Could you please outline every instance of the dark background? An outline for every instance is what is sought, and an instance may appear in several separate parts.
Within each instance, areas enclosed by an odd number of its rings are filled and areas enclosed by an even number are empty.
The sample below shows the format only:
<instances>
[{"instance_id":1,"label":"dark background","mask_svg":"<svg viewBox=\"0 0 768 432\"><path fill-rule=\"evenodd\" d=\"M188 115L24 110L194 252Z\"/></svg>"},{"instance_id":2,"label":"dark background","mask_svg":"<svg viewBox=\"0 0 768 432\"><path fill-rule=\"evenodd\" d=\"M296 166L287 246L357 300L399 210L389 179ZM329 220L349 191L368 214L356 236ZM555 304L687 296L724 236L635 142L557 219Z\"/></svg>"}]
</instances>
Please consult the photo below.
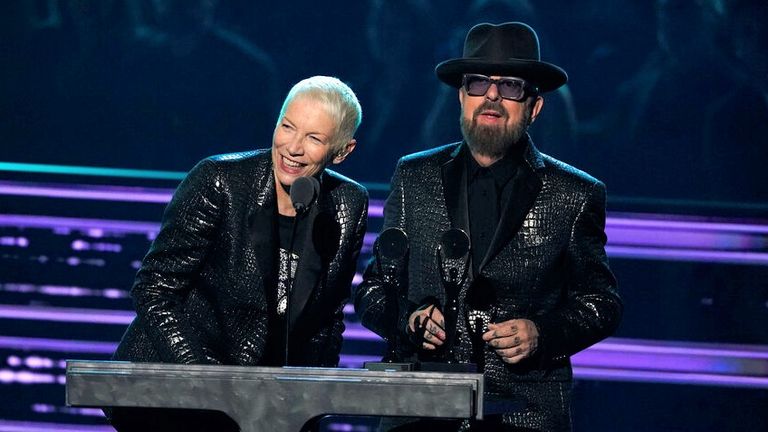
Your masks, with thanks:
<instances>
[{"instance_id":1,"label":"dark background","mask_svg":"<svg viewBox=\"0 0 768 432\"><path fill-rule=\"evenodd\" d=\"M522 20L538 29L544 59L565 67L571 78L568 86L546 97L544 113L532 132L536 143L544 150L605 180L612 195L728 201L764 202L768 194L760 168L768 161L765 140L768 114L766 2L742 0L579 1L377 1L287 2L131 0L3 1L1 14L0 125L2 160L185 171L206 155L269 146L280 102L294 82L315 74L337 75L357 91L365 113L357 152L341 170L362 181L387 182L398 156L459 139L457 93L435 79L433 68L439 61L459 56L467 29L476 22Z\"/></svg>"},{"instance_id":2,"label":"dark background","mask_svg":"<svg viewBox=\"0 0 768 432\"><path fill-rule=\"evenodd\" d=\"M207 155L267 147L282 100L292 84L311 75L335 75L352 86L362 103L363 117L356 150L338 170L370 186L373 199L382 199L395 163L401 155L459 140L457 91L440 83L433 73L436 63L460 55L465 33L474 23L523 20L539 33L543 59L564 67L570 84L546 96L544 109L531 133L541 151L579 167L607 183L610 211L768 224L768 189L766 185L768 106L768 2L755 0L564 1L437 0L293 2L142 0L17 0L0 2L0 162L127 168L183 172ZM757 264L611 258L628 310L617 337L768 346L768 266ZM578 380L575 388L576 430L765 430L766 390L700 386ZM136 234L113 239L123 250L104 266L39 265L26 259L67 251L80 234L4 227L0 237L26 236L36 249L20 255L8 241L0 245L0 304L19 306L44 306L131 310L129 299L20 293L18 283L41 287L53 283L127 292L135 270L131 265L145 253L149 239ZM22 385L0 378L0 419L96 425L104 422L97 415L64 409L61 384ZM163 206L71 202L0 195L0 213L158 221ZM46 321L0 319L0 335L117 341L124 325L52 324ZM67 179L0 172L0 180L84 182L82 178ZM18 371L19 353L5 348L0 371ZM173 188L176 183L134 180L116 185ZM350 349L360 354L375 354L382 346L371 344ZM768 240L762 235L751 250L768 251ZM58 358L96 358L64 352ZM370 231L376 232L381 220L372 220Z\"/></svg>"}]
</instances>

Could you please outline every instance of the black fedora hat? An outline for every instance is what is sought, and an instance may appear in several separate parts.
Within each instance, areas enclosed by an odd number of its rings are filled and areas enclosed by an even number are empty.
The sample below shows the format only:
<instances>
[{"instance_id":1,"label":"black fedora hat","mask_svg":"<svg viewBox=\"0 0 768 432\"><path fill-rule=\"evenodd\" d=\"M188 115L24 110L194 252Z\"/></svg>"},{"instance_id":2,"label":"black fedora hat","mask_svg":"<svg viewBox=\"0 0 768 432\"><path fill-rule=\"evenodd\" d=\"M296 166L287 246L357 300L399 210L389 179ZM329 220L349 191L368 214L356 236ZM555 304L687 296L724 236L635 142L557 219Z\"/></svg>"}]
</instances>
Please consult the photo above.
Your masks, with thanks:
<instances>
[{"instance_id":1,"label":"black fedora hat","mask_svg":"<svg viewBox=\"0 0 768 432\"><path fill-rule=\"evenodd\" d=\"M523 78L537 86L543 92L554 90L566 83L568 78L566 72L558 66L540 60L540 51L538 38L532 27L520 22L509 22L496 25L487 23L477 24L470 29L464 43L463 57L444 61L437 65L435 70L438 77L444 82L456 88L461 87L463 74L472 73L489 75L512 76Z\"/></svg>"}]
</instances>

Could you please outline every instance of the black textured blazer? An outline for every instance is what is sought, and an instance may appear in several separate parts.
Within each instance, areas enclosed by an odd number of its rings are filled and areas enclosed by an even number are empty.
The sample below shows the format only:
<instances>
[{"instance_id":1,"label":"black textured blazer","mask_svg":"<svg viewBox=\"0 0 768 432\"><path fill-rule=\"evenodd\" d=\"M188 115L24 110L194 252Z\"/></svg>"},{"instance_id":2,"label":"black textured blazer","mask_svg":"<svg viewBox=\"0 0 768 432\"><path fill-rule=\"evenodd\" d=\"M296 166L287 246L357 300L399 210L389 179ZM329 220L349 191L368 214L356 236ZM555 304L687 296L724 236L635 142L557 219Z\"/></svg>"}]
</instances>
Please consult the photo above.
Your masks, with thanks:
<instances>
[{"instance_id":1,"label":"black textured blazer","mask_svg":"<svg viewBox=\"0 0 768 432\"><path fill-rule=\"evenodd\" d=\"M493 288L491 310L495 322L525 317L535 323L540 333L539 347L535 356L514 365L505 364L489 347L483 352L487 392L510 396L528 402L527 420L513 423L527 427L552 425L552 429L566 428L569 387L572 376L569 356L609 336L619 324L622 306L605 252L605 187L601 182L583 172L539 152L529 140L519 174L514 178L512 197L501 213L500 224L477 274L471 274L460 294L466 296L469 285L482 277L484 286ZM460 228L469 233L465 160L460 153L467 150L465 144L456 143L404 157L398 163L392 182L392 191L386 202L384 228L400 227L408 234L410 249L407 262L408 303L401 305L398 328L405 329L408 314L432 296L444 305L446 298L440 276L436 251L442 233L451 228ZM365 326L386 338L392 321L387 315L387 302L375 259L369 265L355 295L356 310ZM465 298L460 298L456 353L458 361L469 361L472 349L467 327ZM548 387L526 387L525 383L548 383L558 383Z\"/></svg>"},{"instance_id":2,"label":"black textured blazer","mask_svg":"<svg viewBox=\"0 0 768 432\"><path fill-rule=\"evenodd\" d=\"M258 365L263 356L269 330L267 298L276 289L277 229L276 196L270 149L215 156L202 160L182 182L165 212L161 228L138 272L131 292L137 315L125 333L114 357L119 360L182 363L217 363L239 365ZM305 245L299 256L291 303L291 364L313 366L335 366L338 362L343 330L343 307L348 297L367 223L367 192L360 184L326 169L320 177L321 189L317 203L299 222L296 243Z\"/></svg>"}]
</instances>

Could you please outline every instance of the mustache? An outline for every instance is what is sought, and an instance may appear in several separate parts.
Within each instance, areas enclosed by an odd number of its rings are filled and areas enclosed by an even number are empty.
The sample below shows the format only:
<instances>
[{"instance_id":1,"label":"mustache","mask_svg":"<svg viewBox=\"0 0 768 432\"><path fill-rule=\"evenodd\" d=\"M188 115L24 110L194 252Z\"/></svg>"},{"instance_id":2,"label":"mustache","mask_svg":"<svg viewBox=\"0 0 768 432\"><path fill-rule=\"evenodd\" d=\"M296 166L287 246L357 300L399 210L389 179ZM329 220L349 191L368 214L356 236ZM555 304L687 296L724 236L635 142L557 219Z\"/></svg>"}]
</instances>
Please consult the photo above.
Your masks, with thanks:
<instances>
[{"instance_id":1,"label":"mustache","mask_svg":"<svg viewBox=\"0 0 768 432\"><path fill-rule=\"evenodd\" d=\"M479 107L474 110L473 115L473 119L480 115L483 111L487 110L491 110L496 111L500 113L502 117L508 117L508 113L506 109L502 106L501 99L495 102L487 100L485 100Z\"/></svg>"}]
</instances>

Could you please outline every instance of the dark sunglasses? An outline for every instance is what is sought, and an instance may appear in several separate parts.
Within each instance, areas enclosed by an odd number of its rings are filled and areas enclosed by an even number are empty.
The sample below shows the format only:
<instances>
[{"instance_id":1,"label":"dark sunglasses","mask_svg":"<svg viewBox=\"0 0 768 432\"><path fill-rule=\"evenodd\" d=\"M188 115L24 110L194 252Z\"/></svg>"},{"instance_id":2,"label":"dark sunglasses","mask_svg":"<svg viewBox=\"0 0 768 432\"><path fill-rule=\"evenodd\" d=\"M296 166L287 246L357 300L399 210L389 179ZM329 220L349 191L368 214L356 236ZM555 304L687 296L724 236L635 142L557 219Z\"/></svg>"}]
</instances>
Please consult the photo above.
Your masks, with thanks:
<instances>
[{"instance_id":1,"label":"dark sunglasses","mask_svg":"<svg viewBox=\"0 0 768 432\"><path fill-rule=\"evenodd\" d=\"M519 101L523 100L526 94L537 94L539 89L521 78L507 77L493 79L485 75L473 74L464 74L462 84L464 88L469 96L484 96L492 84L496 84L498 93L504 99Z\"/></svg>"}]
</instances>

